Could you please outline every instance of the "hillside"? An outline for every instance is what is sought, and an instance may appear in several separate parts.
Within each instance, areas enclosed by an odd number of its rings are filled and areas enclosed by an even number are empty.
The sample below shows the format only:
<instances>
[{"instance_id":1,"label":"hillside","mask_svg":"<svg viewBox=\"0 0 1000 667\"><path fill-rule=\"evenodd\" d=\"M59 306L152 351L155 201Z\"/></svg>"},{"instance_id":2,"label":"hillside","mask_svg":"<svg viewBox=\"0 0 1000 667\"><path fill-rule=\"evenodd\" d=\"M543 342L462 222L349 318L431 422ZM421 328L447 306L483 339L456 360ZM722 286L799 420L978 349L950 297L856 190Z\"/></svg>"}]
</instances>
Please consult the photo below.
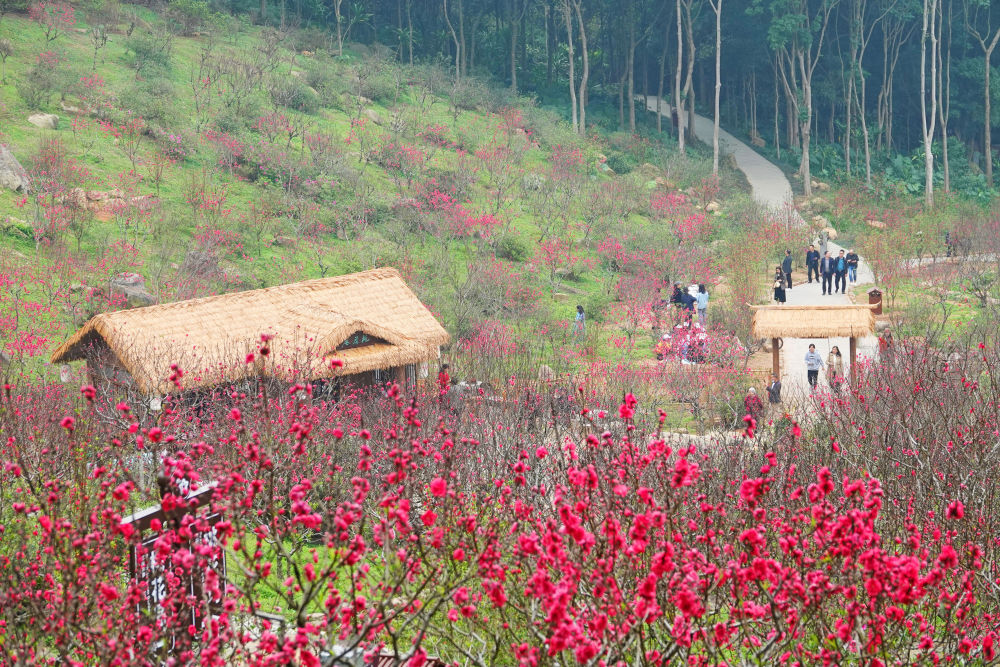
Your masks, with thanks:
<instances>
[{"instance_id":1,"label":"hillside","mask_svg":"<svg viewBox=\"0 0 1000 667\"><path fill-rule=\"evenodd\" d=\"M654 135L595 132L583 140L554 112L469 77L457 84L441 68L396 64L384 49L356 45L339 58L324 50L316 32L258 28L237 17L207 14L175 2L163 16L138 6L106 4L88 12L61 5L62 13L7 14L0 24L0 39L8 42L0 139L31 175L31 192L0 193L5 290L2 337L8 354L22 360L41 357L93 312L338 274L387 265L397 266L462 344L490 349L518 343L552 363L571 357L567 325L578 302L584 304L593 323L583 355L619 359L647 356L651 338L640 334L636 310L655 300L657 288L674 280L716 283L727 254L743 253L748 220L762 214L743 198L721 207L711 201L738 195L739 181L730 169L717 181L702 150L682 156Z\"/></svg>"}]
</instances>

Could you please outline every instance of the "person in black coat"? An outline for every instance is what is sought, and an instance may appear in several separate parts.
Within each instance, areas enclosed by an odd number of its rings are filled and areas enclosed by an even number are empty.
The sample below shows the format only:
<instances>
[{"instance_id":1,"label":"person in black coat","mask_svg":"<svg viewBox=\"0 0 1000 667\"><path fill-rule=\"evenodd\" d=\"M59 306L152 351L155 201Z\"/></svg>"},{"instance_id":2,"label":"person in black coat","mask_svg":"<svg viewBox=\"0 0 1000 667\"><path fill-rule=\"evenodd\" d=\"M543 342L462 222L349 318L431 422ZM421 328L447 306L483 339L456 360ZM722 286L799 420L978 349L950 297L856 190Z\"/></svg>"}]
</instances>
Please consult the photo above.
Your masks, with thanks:
<instances>
[{"instance_id":1,"label":"person in black coat","mask_svg":"<svg viewBox=\"0 0 1000 667\"><path fill-rule=\"evenodd\" d=\"M813 281L814 274L818 282L820 278L819 268L820 254L816 249L814 245L810 245L806 255L806 260L808 279L809 284Z\"/></svg>"},{"instance_id":2,"label":"person in black coat","mask_svg":"<svg viewBox=\"0 0 1000 667\"><path fill-rule=\"evenodd\" d=\"M777 376L772 374L770 383L766 388L768 396L768 402L773 405L781 403L781 382L778 380Z\"/></svg>"},{"instance_id":3,"label":"person in black coat","mask_svg":"<svg viewBox=\"0 0 1000 667\"><path fill-rule=\"evenodd\" d=\"M788 289L792 289L792 279L791 275L792 269L792 261L791 250L786 250L786 254L782 262L781 267Z\"/></svg>"},{"instance_id":4,"label":"person in black coat","mask_svg":"<svg viewBox=\"0 0 1000 667\"><path fill-rule=\"evenodd\" d=\"M779 265L775 270L773 289L773 294L775 301L779 304L784 304L786 301L785 278L784 273Z\"/></svg>"},{"instance_id":5,"label":"person in black coat","mask_svg":"<svg viewBox=\"0 0 1000 667\"><path fill-rule=\"evenodd\" d=\"M834 260L827 251L824 255L819 264L819 269L822 280L822 295L832 294L832 283L835 271L835 267Z\"/></svg>"}]
</instances>

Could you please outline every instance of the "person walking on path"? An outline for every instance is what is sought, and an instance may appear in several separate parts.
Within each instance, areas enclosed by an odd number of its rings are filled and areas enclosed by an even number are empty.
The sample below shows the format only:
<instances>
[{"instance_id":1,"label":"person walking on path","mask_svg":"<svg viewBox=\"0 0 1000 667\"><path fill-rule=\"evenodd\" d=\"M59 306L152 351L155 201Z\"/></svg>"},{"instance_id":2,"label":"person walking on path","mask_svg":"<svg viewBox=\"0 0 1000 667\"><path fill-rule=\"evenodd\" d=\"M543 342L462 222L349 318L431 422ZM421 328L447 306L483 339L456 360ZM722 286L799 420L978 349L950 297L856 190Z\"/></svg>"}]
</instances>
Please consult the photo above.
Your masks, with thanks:
<instances>
[{"instance_id":1,"label":"person walking on path","mask_svg":"<svg viewBox=\"0 0 1000 667\"><path fill-rule=\"evenodd\" d=\"M786 249L786 254L782 262L781 266L787 285L788 290L792 288L792 261L791 250Z\"/></svg>"},{"instance_id":2,"label":"person walking on path","mask_svg":"<svg viewBox=\"0 0 1000 667\"><path fill-rule=\"evenodd\" d=\"M833 258L831 258L827 250L820 262L819 269L822 280L822 294L827 295L832 293L832 281L834 273L834 265Z\"/></svg>"},{"instance_id":3,"label":"person walking on path","mask_svg":"<svg viewBox=\"0 0 1000 667\"><path fill-rule=\"evenodd\" d=\"M786 302L785 278L780 266L775 269L773 288L773 296L776 303L783 304Z\"/></svg>"},{"instance_id":4,"label":"person walking on path","mask_svg":"<svg viewBox=\"0 0 1000 667\"><path fill-rule=\"evenodd\" d=\"M695 298L697 303L698 320L703 328L707 329L707 308L709 300L709 296L705 284L699 284L699 290Z\"/></svg>"},{"instance_id":5,"label":"person walking on path","mask_svg":"<svg viewBox=\"0 0 1000 667\"><path fill-rule=\"evenodd\" d=\"M819 371L823 369L824 365L822 358L816 351L815 344L810 344L807 352L804 358L807 370L807 375L808 383L814 391L817 387Z\"/></svg>"},{"instance_id":6,"label":"person walking on path","mask_svg":"<svg viewBox=\"0 0 1000 667\"><path fill-rule=\"evenodd\" d=\"M819 266L820 257L820 253L816 250L814 245L810 245L806 255L806 261L808 282L812 283L814 274L818 283L820 279Z\"/></svg>"},{"instance_id":7,"label":"person walking on path","mask_svg":"<svg viewBox=\"0 0 1000 667\"><path fill-rule=\"evenodd\" d=\"M836 294L839 285L840 294L846 294L846 287L847 261L843 249L841 249L835 261L834 291Z\"/></svg>"},{"instance_id":8,"label":"person walking on path","mask_svg":"<svg viewBox=\"0 0 1000 667\"><path fill-rule=\"evenodd\" d=\"M749 387L744 402L746 413L748 415L755 421L759 421L759 418L763 411L764 406L754 387Z\"/></svg>"},{"instance_id":9,"label":"person walking on path","mask_svg":"<svg viewBox=\"0 0 1000 667\"><path fill-rule=\"evenodd\" d=\"M585 334L585 313L582 305L577 305L575 318L572 331L572 335L574 339L582 339Z\"/></svg>"},{"instance_id":10,"label":"person walking on path","mask_svg":"<svg viewBox=\"0 0 1000 667\"><path fill-rule=\"evenodd\" d=\"M850 249L847 254L846 257L848 273L848 279L850 283L855 284L857 283L857 272L860 258L854 250Z\"/></svg>"},{"instance_id":11,"label":"person walking on path","mask_svg":"<svg viewBox=\"0 0 1000 667\"><path fill-rule=\"evenodd\" d=\"M830 386L835 393L839 393L845 378L843 358L838 346L832 347L827 360L827 379Z\"/></svg>"},{"instance_id":12,"label":"person walking on path","mask_svg":"<svg viewBox=\"0 0 1000 667\"><path fill-rule=\"evenodd\" d=\"M781 383L776 375L772 374L770 383L766 388L768 395L768 400L770 405L774 406L781 403Z\"/></svg>"}]
</instances>

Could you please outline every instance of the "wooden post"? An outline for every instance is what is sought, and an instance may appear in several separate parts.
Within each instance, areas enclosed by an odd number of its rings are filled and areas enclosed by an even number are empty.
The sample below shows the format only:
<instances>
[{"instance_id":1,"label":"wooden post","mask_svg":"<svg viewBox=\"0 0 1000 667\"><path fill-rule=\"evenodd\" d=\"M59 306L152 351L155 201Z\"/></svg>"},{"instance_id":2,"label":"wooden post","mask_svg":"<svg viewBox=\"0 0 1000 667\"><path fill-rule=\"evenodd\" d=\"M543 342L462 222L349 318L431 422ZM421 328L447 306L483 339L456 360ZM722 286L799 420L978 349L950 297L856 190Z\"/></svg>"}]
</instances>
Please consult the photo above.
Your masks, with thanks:
<instances>
[{"instance_id":1,"label":"wooden post","mask_svg":"<svg viewBox=\"0 0 1000 667\"><path fill-rule=\"evenodd\" d=\"M855 367L857 355L857 337L852 336L849 343L850 357L850 369L849 376L852 383L852 385L855 378Z\"/></svg>"},{"instance_id":2,"label":"wooden post","mask_svg":"<svg viewBox=\"0 0 1000 667\"><path fill-rule=\"evenodd\" d=\"M771 338L772 352L772 371L774 375L780 379L780 363L779 342L779 338Z\"/></svg>"}]
</instances>

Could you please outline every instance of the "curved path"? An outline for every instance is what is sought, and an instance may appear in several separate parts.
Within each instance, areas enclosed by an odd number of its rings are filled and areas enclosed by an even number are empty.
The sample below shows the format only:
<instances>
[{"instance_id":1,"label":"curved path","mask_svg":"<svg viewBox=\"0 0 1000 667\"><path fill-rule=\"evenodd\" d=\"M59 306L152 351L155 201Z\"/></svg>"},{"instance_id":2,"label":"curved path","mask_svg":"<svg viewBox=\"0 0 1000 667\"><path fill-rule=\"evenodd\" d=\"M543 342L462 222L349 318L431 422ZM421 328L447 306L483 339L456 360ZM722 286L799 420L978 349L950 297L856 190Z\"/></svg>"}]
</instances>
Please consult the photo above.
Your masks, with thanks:
<instances>
[{"instance_id":1,"label":"curved path","mask_svg":"<svg viewBox=\"0 0 1000 667\"><path fill-rule=\"evenodd\" d=\"M783 172L745 143L720 128L720 150L733 155L737 166L745 175L757 200L775 210L783 210L794 205L791 186ZM849 338L832 338L828 339L785 339L782 351L782 383L793 401L796 394L805 394L807 385L804 357L811 342L825 359L831 348L836 345L843 354L846 372L849 365ZM831 305L852 303L845 294L823 295L820 282L797 284L805 277L801 270L793 273L794 287L787 291L787 304L792 305ZM696 114L694 121L694 134L701 141L711 146L713 135L713 120ZM868 337L858 341L858 356L873 356L877 348L877 338ZM868 265L862 259L858 271L858 283L874 283L874 277ZM646 97L647 109L656 112L656 97ZM661 104L661 112L665 117L670 118L670 105L664 100ZM828 247L832 256L836 256L842 247L830 241ZM798 261L804 263L802 257L796 257Z\"/></svg>"}]
</instances>

